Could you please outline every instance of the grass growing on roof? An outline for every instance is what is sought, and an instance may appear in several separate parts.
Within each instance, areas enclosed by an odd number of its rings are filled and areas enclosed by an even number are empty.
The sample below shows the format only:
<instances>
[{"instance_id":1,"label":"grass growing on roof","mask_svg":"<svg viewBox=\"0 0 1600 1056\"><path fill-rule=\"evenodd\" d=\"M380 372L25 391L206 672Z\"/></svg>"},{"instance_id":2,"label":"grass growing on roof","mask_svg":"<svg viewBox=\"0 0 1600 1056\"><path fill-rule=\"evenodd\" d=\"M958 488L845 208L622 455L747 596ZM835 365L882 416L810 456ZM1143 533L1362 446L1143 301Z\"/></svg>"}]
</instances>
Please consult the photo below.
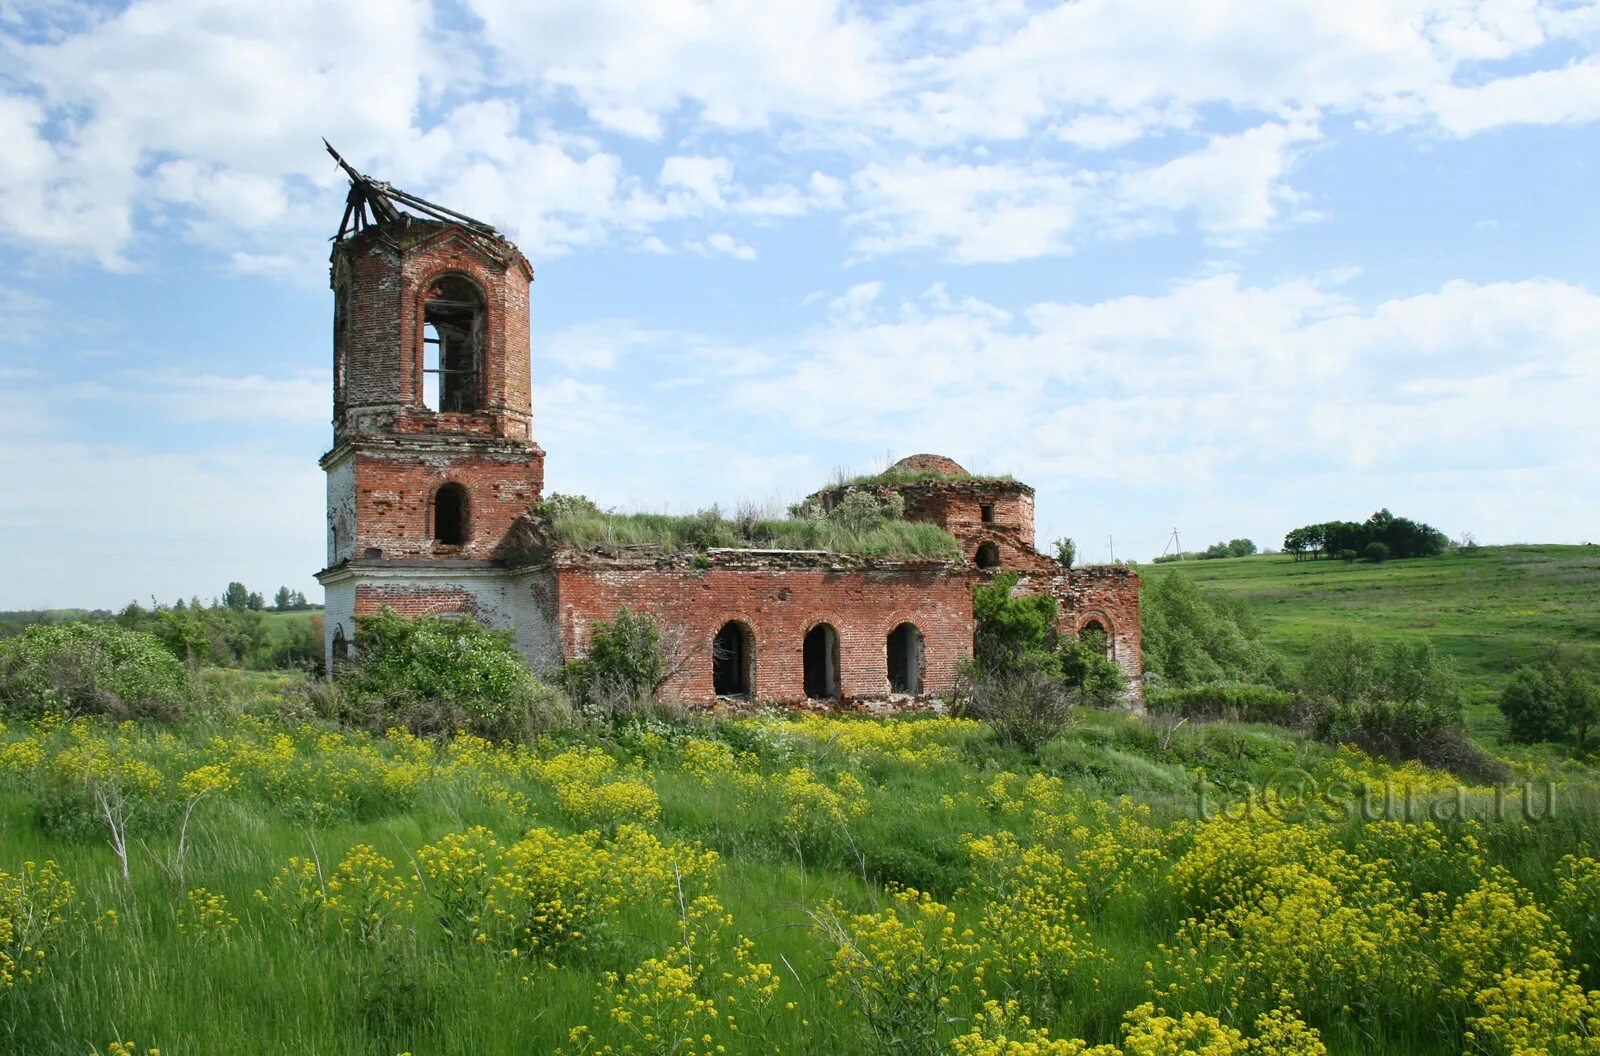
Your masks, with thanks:
<instances>
[{"instance_id":1,"label":"grass growing on roof","mask_svg":"<svg viewBox=\"0 0 1600 1056\"><path fill-rule=\"evenodd\" d=\"M870 527L856 527L829 520L764 519L732 520L712 511L682 517L662 514L556 510L550 517L554 537L559 544L573 549L643 547L672 552L702 551L711 548L814 550L879 558L959 559L962 551L952 536L935 525L891 519Z\"/></svg>"},{"instance_id":2,"label":"grass growing on roof","mask_svg":"<svg viewBox=\"0 0 1600 1056\"><path fill-rule=\"evenodd\" d=\"M893 486L938 481L984 484L1014 484L1017 480L1010 474L995 475L967 474L952 475L931 470L901 470L889 469L879 473L856 476L834 482L830 488L853 487Z\"/></svg>"}]
</instances>

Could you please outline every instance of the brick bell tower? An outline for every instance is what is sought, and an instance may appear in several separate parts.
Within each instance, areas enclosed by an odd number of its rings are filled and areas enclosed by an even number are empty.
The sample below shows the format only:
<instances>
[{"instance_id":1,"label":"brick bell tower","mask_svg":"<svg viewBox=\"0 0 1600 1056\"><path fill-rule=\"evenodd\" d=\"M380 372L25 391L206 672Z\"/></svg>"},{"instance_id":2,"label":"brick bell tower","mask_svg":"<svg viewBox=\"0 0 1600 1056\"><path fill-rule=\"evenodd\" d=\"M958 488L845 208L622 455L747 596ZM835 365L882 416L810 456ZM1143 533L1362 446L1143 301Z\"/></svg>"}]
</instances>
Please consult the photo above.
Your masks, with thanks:
<instances>
[{"instance_id":1,"label":"brick bell tower","mask_svg":"<svg viewBox=\"0 0 1600 1056\"><path fill-rule=\"evenodd\" d=\"M520 251L490 226L363 176L328 147L351 181L346 210L333 242L330 277L334 298L333 355L333 447L320 461L327 478L327 567L317 576L327 592L327 659L331 665L343 659L355 635L354 617L388 606L409 614L478 610L477 599L493 591L503 541L514 521L541 499L544 453L531 436L529 292L533 271Z\"/></svg>"}]
</instances>

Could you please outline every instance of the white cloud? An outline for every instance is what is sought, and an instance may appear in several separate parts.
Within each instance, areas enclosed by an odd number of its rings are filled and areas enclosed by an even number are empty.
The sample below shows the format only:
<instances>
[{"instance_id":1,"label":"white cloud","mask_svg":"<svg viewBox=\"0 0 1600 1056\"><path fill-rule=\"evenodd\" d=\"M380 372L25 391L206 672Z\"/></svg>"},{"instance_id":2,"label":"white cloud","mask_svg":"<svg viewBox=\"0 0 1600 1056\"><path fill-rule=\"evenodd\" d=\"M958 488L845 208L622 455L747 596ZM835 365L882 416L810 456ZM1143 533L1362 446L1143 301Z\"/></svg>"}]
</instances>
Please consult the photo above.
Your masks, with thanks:
<instances>
[{"instance_id":1,"label":"white cloud","mask_svg":"<svg viewBox=\"0 0 1600 1056\"><path fill-rule=\"evenodd\" d=\"M267 592L284 582L311 593L324 555L320 526L325 484L314 460L240 450L235 444L202 452L156 453L129 447L40 438L0 444L0 473L10 480L28 481L0 511L0 538L29 541L30 562L13 562L6 577L6 604L15 607L74 605L117 607L133 599L147 601L152 594L166 601L196 593L209 598L235 579Z\"/></svg>"},{"instance_id":2,"label":"white cloud","mask_svg":"<svg viewBox=\"0 0 1600 1056\"><path fill-rule=\"evenodd\" d=\"M1464 137L1509 124L1580 124L1600 119L1600 63L1587 60L1556 69L1500 78L1481 85L1468 87L1451 85L1439 87L1426 97L1426 107L1447 132Z\"/></svg>"},{"instance_id":3,"label":"white cloud","mask_svg":"<svg viewBox=\"0 0 1600 1056\"><path fill-rule=\"evenodd\" d=\"M469 0L508 75L571 92L598 122L617 131L650 140L661 137L667 117L686 107L708 125L732 129L762 129L777 113L832 118L844 111L871 106L889 87L893 78L876 27L834 0L794 0L775 4L725 0L660 0L646 5L619 0L562 0L534 5L505 0Z\"/></svg>"},{"instance_id":4,"label":"white cloud","mask_svg":"<svg viewBox=\"0 0 1600 1056\"><path fill-rule=\"evenodd\" d=\"M1172 228L1179 217L1192 216L1195 226L1210 239L1226 242L1262 232L1292 216L1307 216L1302 197L1286 180L1298 152L1321 135L1315 126L1268 123L1233 135L1211 137L1205 146L1164 163L1138 168L1086 169L1042 162L971 162L913 157L897 164L871 163L854 175L851 224L857 231L852 247L866 255L933 250L958 263L1009 262L1066 253L1088 238L1133 235Z\"/></svg>"},{"instance_id":5,"label":"white cloud","mask_svg":"<svg viewBox=\"0 0 1600 1056\"><path fill-rule=\"evenodd\" d=\"M913 157L895 165L872 163L859 170L852 179L857 207L849 222L859 230L852 245L861 253L878 254L934 249L962 263L1010 261L1067 252L1071 247L1068 237L1078 223L1080 206L1088 199L1090 189L1070 171L1052 165L1006 162L983 164Z\"/></svg>"},{"instance_id":6,"label":"white cloud","mask_svg":"<svg viewBox=\"0 0 1600 1056\"><path fill-rule=\"evenodd\" d=\"M1272 481L1360 471L1394 476L1483 469L1482 488L1496 488L1497 473L1558 468L1588 472L1600 458L1600 440L1577 425L1600 395L1600 297L1579 287L1543 280L1481 285L1463 282L1364 308L1336 289L1303 280L1259 287L1223 275L1183 282L1163 295L1122 297L1089 304L1039 303L1020 322L984 303L929 296L895 305L847 293L844 303L876 309L841 312L785 349L779 365L762 377L739 382L725 402L759 418L804 404L809 428L865 449L932 449L1064 487L1089 478L1157 488L1185 473L1198 481Z\"/></svg>"},{"instance_id":7,"label":"white cloud","mask_svg":"<svg viewBox=\"0 0 1600 1056\"><path fill-rule=\"evenodd\" d=\"M1152 168L1128 174L1121 182L1119 196L1133 214L1136 225L1147 212L1193 212L1198 228L1211 235L1232 236L1265 230L1302 198L1283 181L1300 145L1321 137L1315 126L1265 124L1238 134L1213 137L1205 148Z\"/></svg>"}]
</instances>

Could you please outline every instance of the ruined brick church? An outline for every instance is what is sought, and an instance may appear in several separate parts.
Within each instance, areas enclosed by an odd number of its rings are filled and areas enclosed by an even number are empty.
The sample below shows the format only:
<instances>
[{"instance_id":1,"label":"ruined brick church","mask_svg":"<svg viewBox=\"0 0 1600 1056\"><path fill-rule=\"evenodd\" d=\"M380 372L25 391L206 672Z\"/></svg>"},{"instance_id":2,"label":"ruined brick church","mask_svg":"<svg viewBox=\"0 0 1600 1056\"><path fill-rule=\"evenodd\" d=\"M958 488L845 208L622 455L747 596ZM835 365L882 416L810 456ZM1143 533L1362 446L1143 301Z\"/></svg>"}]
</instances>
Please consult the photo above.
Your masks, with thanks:
<instances>
[{"instance_id":1,"label":"ruined brick church","mask_svg":"<svg viewBox=\"0 0 1600 1056\"><path fill-rule=\"evenodd\" d=\"M962 559L884 559L815 551L713 549L687 554L635 548L579 550L550 545L539 523L545 453L532 437L529 291L534 272L520 251L491 227L362 175L339 159L351 183L343 220L333 244L333 446L320 461L327 478L327 567L317 575L326 590L326 659L336 665L356 644L356 617L390 607L404 614L466 614L509 632L537 670L583 654L592 628L624 606L653 614L685 653L665 691L690 702L732 697L781 703L811 700L867 701L940 695L953 687L959 661L973 650L973 586L1006 570L1020 573L1017 591L1049 594L1059 601L1060 634L1102 630L1111 655L1134 680L1142 673L1137 574L1127 567L1065 568L1035 548L1033 488L1006 478L973 477L949 458L915 454L874 490L902 494L906 519L938 524L960 544ZM824 505L842 499L841 487L817 494Z\"/></svg>"}]
</instances>

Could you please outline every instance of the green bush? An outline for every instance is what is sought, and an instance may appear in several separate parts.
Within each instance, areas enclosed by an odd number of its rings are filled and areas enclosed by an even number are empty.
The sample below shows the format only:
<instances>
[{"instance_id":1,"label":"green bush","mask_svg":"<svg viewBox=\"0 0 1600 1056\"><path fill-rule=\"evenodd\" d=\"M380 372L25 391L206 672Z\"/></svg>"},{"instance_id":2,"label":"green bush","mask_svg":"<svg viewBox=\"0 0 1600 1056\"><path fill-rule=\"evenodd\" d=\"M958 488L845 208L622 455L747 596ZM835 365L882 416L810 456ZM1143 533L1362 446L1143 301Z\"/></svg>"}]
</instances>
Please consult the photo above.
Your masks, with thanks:
<instances>
[{"instance_id":1,"label":"green bush","mask_svg":"<svg viewBox=\"0 0 1600 1056\"><path fill-rule=\"evenodd\" d=\"M1500 696L1499 708L1507 720L1511 739L1524 743L1571 740L1580 750L1586 745L1590 730L1600 723L1600 693L1582 668L1545 661L1519 667Z\"/></svg>"},{"instance_id":2,"label":"green bush","mask_svg":"<svg viewBox=\"0 0 1600 1056\"><path fill-rule=\"evenodd\" d=\"M187 670L151 635L104 623L70 623L32 626L19 635L0 642L0 707L10 714L29 718L48 712L100 715L121 719L130 717L176 719L194 699L194 688Z\"/></svg>"},{"instance_id":3,"label":"green bush","mask_svg":"<svg viewBox=\"0 0 1600 1056\"><path fill-rule=\"evenodd\" d=\"M977 626L974 644L974 664L981 675L997 675L1012 671L1032 669L1040 663L1038 656L1050 654L1058 605L1052 597L1041 595L1011 596L1020 575L1013 572L997 575L987 583L975 587L973 591L974 615Z\"/></svg>"},{"instance_id":4,"label":"green bush","mask_svg":"<svg viewBox=\"0 0 1600 1056\"><path fill-rule=\"evenodd\" d=\"M1109 707L1119 703L1126 689L1126 678L1120 666L1107 655L1105 636L1098 631L1090 631L1082 639L1063 642L1058 655L1065 683L1083 704L1094 707Z\"/></svg>"},{"instance_id":5,"label":"green bush","mask_svg":"<svg viewBox=\"0 0 1600 1056\"><path fill-rule=\"evenodd\" d=\"M1458 677L1448 660L1438 655L1430 641L1422 639L1396 641L1385 645L1372 637L1343 627L1320 638L1301 667L1299 682L1302 692L1314 700L1331 707L1348 707L1361 703L1387 700L1426 705L1443 713L1459 715L1461 692Z\"/></svg>"},{"instance_id":6,"label":"green bush","mask_svg":"<svg viewBox=\"0 0 1600 1056\"><path fill-rule=\"evenodd\" d=\"M649 709L668 675L660 628L651 614L633 612L625 606L620 608L612 621L598 621L592 632L588 654L564 664L557 672L556 679L581 710L592 717L615 718Z\"/></svg>"},{"instance_id":7,"label":"green bush","mask_svg":"<svg viewBox=\"0 0 1600 1056\"><path fill-rule=\"evenodd\" d=\"M1260 641L1260 628L1242 599L1219 593L1204 593L1191 577L1174 570L1145 579L1141 592L1141 616L1145 670L1157 672L1168 685L1183 686L1223 681L1280 684L1286 680L1283 659Z\"/></svg>"},{"instance_id":8,"label":"green bush","mask_svg":"<svg viewBox=\"0 0 1600 1056\"><path fill-rule=\"evenodd\" d=\"M1299 717L1296 694L1276 687L1252 683L1219 682L1184 687L1155 687L1146 692L1146 706L1153 712L1171 713L1194 719L1225 719L1242 722L1261 722L1292 726Z\"/></svg>"},{"instance_id":9,"label":"green bush","mask_svg":"<svg viewBox=\"0 0 1600 1056\"><path fill-rule=\"evenodd\" d=\"M492 631L471 618L435 616L408 619L387 608L376 614L357 618L356 658L339 671L324 706L346 721L378 731L397 723L423 735L467 731L490 738L515 737L526 738L567 723L571 711L561 692L537 680L507 633Z\"/></svg>"},{"instance_id":10,"label":"green bush","mask_svg":"<svg viewBox=\"0 0 1600 1056\"><path fill-rule=\"evenodd\" d=\"M1002 668L985 668L975 662L964 665L962 689L957 706L953 710L956 714L985 722L1002 742L1027 751L1034 751L1067 729L1073 700L1062 679L1058 660L1048 652L1032 651Z\"/></svg>"}]
</instances>

